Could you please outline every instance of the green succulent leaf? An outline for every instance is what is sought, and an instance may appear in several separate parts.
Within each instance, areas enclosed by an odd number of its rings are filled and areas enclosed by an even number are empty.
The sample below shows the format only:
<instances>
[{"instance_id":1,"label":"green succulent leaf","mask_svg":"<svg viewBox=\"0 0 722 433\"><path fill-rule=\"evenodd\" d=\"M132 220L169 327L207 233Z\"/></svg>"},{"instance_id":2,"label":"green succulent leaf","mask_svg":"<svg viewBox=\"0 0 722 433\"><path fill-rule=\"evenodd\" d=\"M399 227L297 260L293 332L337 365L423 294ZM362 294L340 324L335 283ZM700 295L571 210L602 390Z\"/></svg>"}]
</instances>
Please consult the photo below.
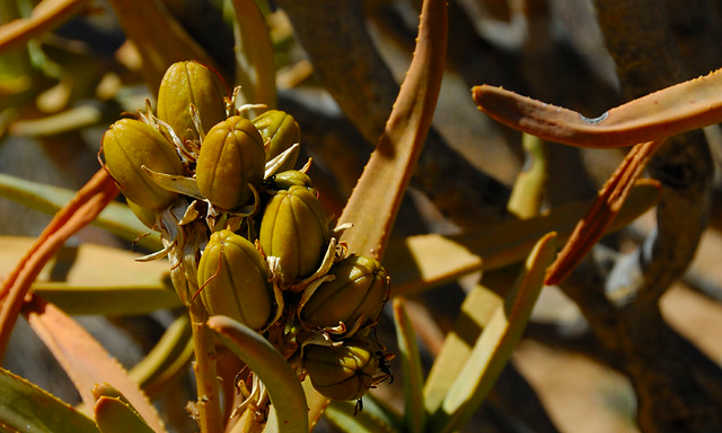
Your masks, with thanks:
<instances>
[{"instance_id":1,"label":"green succulent leaf","mask_svg":"<svg viewBox=\"0 0 722 433\"><path fill-rule=\"evenodd\" d=\"M193 349L190 324L188 316L184 314L178 317L166 330L160 339L147 355L129 371L129 376L141 386L148 393L158 390L172 378L181 373L189 362L193 354Z\"/></svg>"},{"instance_id":2,"label":"green succulent leaf","mask_svg":"<svg viewBox=\"0 0 722 433\"><path fill-rule=\"evenodd\" d=\"M507 206L508 211L521 219L525 219L538 216L542 203L545 188L548 177L548 170L546 144L539 138L526 133L522 135L522 143L526 153L526 162L524 167L517 177Z\"/></svg>"},{"instance_id":3,"label":"green succulent leaf","mask_svg":"<svg viewBox=\"0 0 722 433\"><path fill-rule=\"evenodd\" d=\"M133 407L120 398L101 396L96 402L94 410L96 422L102 433L126 433L130 432L137 433L155 433L133 408Z\"/></svg>"},{"instance_id":4,"label":"green succulent leaf","mask_svg":"<svg viewBox=\"0 0 722 433\"><path fill-rule=\"evenodd\" d=\"M138 255L122 250L89 244L83 244L77 247L63 248L47 266L33 286L34 291L45 299L57 305L68 314L126 315L137 314L146 314L159 309L176 307L180 305L180 301L175 293L166 286L167 263L160 262L146 263L139 263L132 260ZM12 265L18 261L22 253L32 246L33 238L0 236L0 274L9 273ZM63 281L45 281L58 279Z\"/></svg>"},{"instance_id":5,"label":"green succulent leaf","mask_svg":"<svg viewBox=\"0 0 722 433\"><path fill-rule=\"evenodd\" d=\"M390 425L370 411L364 406L363 410L359 412L355 409L355 404L350 402L333 401L326 410L324 415L332 424L342 431L350 433L393 433L402 431Z\"/></svg>"},{"instance_id":6,"label":"green succulent leaf","mask_svg":"<svg viewBox=\"0 0 722 433\"><path fill-rule=\"evenodd\" d=\"M0 432L47 433L98 433L99 431L92 420L59 399L28 381L0 367L0 428Z\"/></svg>"},{"instance_id":7,"label":"green succulent leaf","mask_svg":"<svg viewBox=\"0 0 722 433\"><path fill-rule=\"evenodd\" d=\"M425 431L426 415L423 393L423 371L418 347L416 341L416 335L410 322L401 298L396 298L393 303L393 310L398 343L401 359L404 396L404 423L407 431L411 433L421 433Z\"/></svg>"},{"instance_id":8,"label":"green succulent leaf","mask_svg":"<svg viewBox=\"0 0 722 433\"><path fill-rule=\"evenodd\" d=\"M56 114L37 119L25 120L14 122L10 129L12 134L21 136L38 137L45 137L65 133L94 125L100 122L102 118L102 111L96 104L88 103L77 106Z\"/></svg>"},{"instance_id":9,"label":"green succulent leaf","mask_svg":"<svg viewBox=\"0 0 722 433\"><path fill-rule=\"evenodd\" d=\"M427 413L434 413L441 405L458 373L464 366L470 355L476 340L493 316L494 312L503 305L503 300L498 294L478 284L467 295L461 307L461 311L451 332L447 334L442 347L433 364L424 386L424 397Z\"/></svg>"},{"instance_id":10,"label":"green succulent leaf","mask_svg":"<svg viewBox=\"0 0 722 433\"><path fill-rule=\"evenodd\" d=\"M112 316L148 314L154 311L179 307L181 303L177 295L162 284L155 286L130 285L126 286L120 286L100 285L96 286L48 282L50 283L33 283L33 290L45 299L55 304L68 314L73 315L97 315Z\"/></svg>"},{"instance_id":11,"label":"green succulent leaf","mask_svg":"<svg viewBox=\"0 0 722 433\"><path fill-rule=\"evenodd\" d=\"M48 214L53 214L57 211L74 197L75 191L50 185L24 180L20 178L0 173L0 196ZM111 202L92 223L126 240L132 241L145 248L152 249L160 249L162 246L158 233L150 232L127 207L119 203Z\"/></svg>"},{"instance_id":12,"label":"green succulent leaf","mask_svg":"<svg viewBox=\"0 0 722 433\"><path fill-rule=\"evenodd\" d=\"M210 329L216 332L223 344L244 362L261 380L267 388L274 409L277 422L277 431L281 433L305 433L309 432L308 423L308 410L304 393L295 373L290 367L281 354L264 338L256 332L244 325L225 316L212 316L207 322Z\"/></svg>"},{"instance_id":13,"label":"green succulent leaf","mask_svg":"<svg viewBox=\"0 0 722 433\"><path fill-rule=\"evenodd\" d=\"M431 432L454 432L464 424L483 401L498 377L520 339L529 317L543 285L546 269L556 255L556 233L549 233L539 240L527 259L525 267L511 292L503 304L496 308L487 325L477 340L466 362L448 391L441 406L431 416L429 423Z\"/></svg>"},{"instance_id":14,"label":"green succulent leaf","mask_svg":"<svg viewBox=\"0 0 722 433\"><path fill-rule=\"evenodd\" d=\"M369 392L363 396L363 411L368 412L370 416L379 420L379 422L392 427L395 431L403 431L403 421L402 416L398 413L385 401L375 397L373 393Z\"/></svg>"}]
</instances>

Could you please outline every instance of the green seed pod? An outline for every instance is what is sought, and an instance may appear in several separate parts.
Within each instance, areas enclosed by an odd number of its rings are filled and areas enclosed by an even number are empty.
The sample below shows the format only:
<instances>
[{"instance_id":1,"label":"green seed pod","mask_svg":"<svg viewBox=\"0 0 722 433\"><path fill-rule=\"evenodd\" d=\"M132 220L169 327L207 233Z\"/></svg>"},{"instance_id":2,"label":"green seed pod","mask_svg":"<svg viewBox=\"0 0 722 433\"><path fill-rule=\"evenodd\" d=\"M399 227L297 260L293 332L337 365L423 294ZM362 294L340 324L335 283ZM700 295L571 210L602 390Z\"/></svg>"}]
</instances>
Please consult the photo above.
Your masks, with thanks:
<instances>
[{"instance_id":1,"label":"green seed pod","mask_svg":"<svg viewBox=\"0 0 722 433\"><path fill-rule=\"evenodd\" d=\"M322 260L325 247L330 237L327 219L319 202L314 193L306 187L293 186L286 190L278 191L267 205L261 223L259 239L264 252L268 256L278 256L278 264L281 275L281 285L287 286L293 283L298 279L308 276L316 270Z\"/></svg>"},{"instance_id":2,"label":"green seed pod","mask_svg":"<svg viewBox=\"0 0 722 433\"><path fill-rule=\"evenodd\" d=\"M222 91L215 74L203 65L194 61L182 61L172 64L166 71L159 87L157 109L158 117L170 125L179 137L183 140L196 138L195 127L189 109L189 104L194 104L197 109L204 132L208 131L211 127L225 118L225 105Z\"/></svg>"},{"instance_id":3,"label":"green seed pod","mask_svg":"<svg viewBox=\"0 0 722 433\"><path fill-rule=\"evenodd\" d=\"M151 209L145 208L139 205L131 200L126 198L126 201L129 208L140 221L147 227L152 229L155 224L156 218L157 213Z\"/></svg>"},{"instance_id":4,"label":"green seed pod","mask_svg":"<svg viewBox=\"0 0 722 433\"><path fill-rule=\"evenodd\" d=\"M350 340L337 347L315 345L311 344L305 347L303 353L303 366L309 374L313 387L319 392L325 396L335 400L352 400L360 398L371 386L384 380L390 376L382 370L383 356L378 346L370 341L366 340Z\"/></svg>"},{"instance_id":5,"label":"green seed pod","mask_svg":"<svg viewBox=\"0 0 722 433\"><path fill-rule=\"evenodd\" d=\"M104 135L102 141L102 146L107 168L125 196L139 205L146 208L157 210L165 208L178 194L163 189L154 183L140 167L144 165L155 171L170 174L183 174L183 166L173 146L154 128L140 121L129 119L122 119L111 125Z\"/></svg>"},{"instance_id":6,"label":"green seed pod","mask_svg":"<svg viewBox=\"0 0 722 433\"><path fill-rule=\"evenodd\" d=\"M278 189L288 189L294 185L306 187L311 187L311 178L306 174L297 170L288 170L271 176L271 181L274 187Z\"/></svg>"},{"instance_id":7,"label":"green seed pod","mask_svg":"<svg viewBox=\"0 0 722 433\"><path fill-rule=\"evenodd\" d=\"M198 187L201 193L216 206L222 209L231 210L247 203L251 194L247 183L260 183L263 178L265 166L263 144L261 136L251 122L239 116L233 116L215 125L207 134L202 144L196 167L196 175Z\"/></svg>"},{"instance_id":8,"label":"green seed pod","mask_svg":"<svg viewBox=\"0 0 722 433\"><path fill-rule=\"evenodd\" d=\"M334 280L321 284L315 291L301 311L301 318L305 325L320 328L336 327L341 321L345 324L350 335L362 326L376 321L389 295L388 277L386 272L378 261L362 256L352 255L333 266L329 273L335 276Z\"/></svg>"},{"instance_id":9,"label":"green seed pod","mask_svg":"<svg viewBox=\"0 0 722 433\"><path fill-rule=\"evenodd\" d=\"M209 315L226 315L254 329L261 329L270 319L273 304L272 293L268 281L265 261L259 252L249 241L229 230L222 230L212 234L208 243L202 254L197 273L199 287L203 287L201 291L201 300Z\"/></svg>"},{"instance_id":10,"label":"green seed pod","mask_svg":"<svg viewBox=\"0 0 722 433\"><path fill-rule=\"evenodd\" d=\"M292 116L280 110L269 110L257 117L252 121L261 134L264 139L271 141L265 151L266 162L286 150L294 144L300 142L300 129L298 124ZM293 169L297 161L300 151L298 148L280 170L288 170Z\"/></svg>"}]
</instances>

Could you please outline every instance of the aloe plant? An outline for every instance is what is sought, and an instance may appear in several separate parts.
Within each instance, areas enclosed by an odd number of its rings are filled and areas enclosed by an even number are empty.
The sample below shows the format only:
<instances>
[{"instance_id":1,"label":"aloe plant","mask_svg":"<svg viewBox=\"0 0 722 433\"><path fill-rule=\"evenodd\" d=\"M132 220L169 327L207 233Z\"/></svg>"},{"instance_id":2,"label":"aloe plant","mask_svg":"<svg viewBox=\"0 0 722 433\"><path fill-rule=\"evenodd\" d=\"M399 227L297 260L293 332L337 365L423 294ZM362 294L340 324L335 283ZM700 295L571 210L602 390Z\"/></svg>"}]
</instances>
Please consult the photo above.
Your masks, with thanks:
<instances>
[{"instance_id":1,"label":"aloe plant","mask_svg":"<svg viewBox=\"0 0 722 433\"><path fill-rule=\"evenodd\" d=\"M54 29L91 11L90 2L61 0L15 1L0 6L0 90L10 97L0 104L0 133L37 139L62 164L52 140L80 141L90 126L103 130L94 173L78 191L0 173L0 196L54 216L37 238L3 238L3 285L0 291L0 359L6 354L15 323L21 314L73 383L82 402L73 407L9 370L0 369L0 432L168 432L185 429L177 414L186 411L200 433L301 432L312 430L323 416L342 432L450 432L465 429L484 402L513 421L509 431L558 431L523 378L518 402L509 403L494 386L512 367L509 361L532 320L532 311L545 285L558 285L580 307L592 345L582 346L556 335L544 337L610 365L629 376L639 398L638 427L645 432L720 430L719 368L664 322L656 301L688 265L702 231L706 209L690 211L692 222L683 219L684 192L704 200L711 181L708 171L683 176L687 167L710 168L706 144L676 136L722 121L719 71L688 81L673 74L655 88L634 82L650 72L625 56L613 16L621 14L632 20L647 0L597 2L601 26L617 64L627 102L615 108L601 82L590 94L608 104L602 116L590 117L483 82L501 79L491 70L477 77L478 61L498 60L518 86L543 100L561 85L521 77L507 51L485 48L470 23L473 13L446 1L396 2L419 8L418 30L403 32L399 10L375 3L262 1L109 1L126 38L112 61L77 52ZM441 85L450 70L475 81L468 102L493 119L524 134L504 133L527 161L509 189L455 153L439 132L449 102ZM71 315L125 316L151 313L171 309L174 320L140 362L126 370ZM549 191L556 186L559 145L603 149L633 146L595 196L552 202ZM564 63L548 27L551 11L545 1L526 0L520 13L528 25L520 62L544 58L542 72L572 73L578 66ZM313 82L330 93L349 120L338 120L277 90L276 83L306 81L308 61L284 64L296 55L290 25L318 74ZM621 230L658 203L659 228L629 257L596 245L603 235ZM438 321L414 308L430 289L452 286L464 276L467 290L463 304L454 311L444 338ZM91 223L146 253L83 244L73 250L69 263L60 263L67 241ZM459 228L456 232L418 230L430 212L411 213L402 200L412 186ZM414 50L398 89L366 26L373 21L387 50ZM189 402L167 397L191 364L196 396ZM509 19L514 9L482 0L488 18ZM384 342L384 305L390 300L396 342ZM223 44L197 31L210 23L236 42ZM573 85L560 101L583 107L584 99ZM140 82L148 89L144 104L126 96ZM592 250L617 260L612 272L604 271ZM367 161L352 143L365 140L374 144ZM392 377L401 388L401 402L389 398ZM47 279L45 274L66 266L65 276ZM639 32L660 38L640 20ZM651 343L668 344L679 352L658 350ZM649 164L653 179L640 179ZM687 372L674 366L682 362L692 363ZM152 403L164 398L161 413Z\"/></svg>"}]
</instances>

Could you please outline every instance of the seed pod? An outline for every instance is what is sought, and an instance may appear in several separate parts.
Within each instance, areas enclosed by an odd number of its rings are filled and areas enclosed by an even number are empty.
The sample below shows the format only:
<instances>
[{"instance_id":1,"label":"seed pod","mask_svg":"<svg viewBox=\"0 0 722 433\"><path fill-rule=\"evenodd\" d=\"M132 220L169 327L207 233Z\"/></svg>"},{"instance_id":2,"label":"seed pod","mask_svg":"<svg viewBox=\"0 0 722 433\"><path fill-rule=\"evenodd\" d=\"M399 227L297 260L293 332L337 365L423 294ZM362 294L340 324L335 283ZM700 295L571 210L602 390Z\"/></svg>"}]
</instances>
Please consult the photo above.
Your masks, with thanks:
<instances>
[{"instance_id":1,"label":"seed pod","mask_svg":"<svg viewBox=\"0 0 722 433\"><path fill-rule=\"evenodd\" d=\"M282 286L287 286L299 279L312 274L320 264L324 247L327 243L330 236L327 219L318 200L312 191L305 187L293 186L286 190L278 191L269 202L264 212L261 224L259 240L266 256L277 256Z\"/></svg>"},{"instance_id":2,"label":"seed pod","mask_svg":"<svg viewBox=\"0 0 722 433\"><path fill-rule=\"evenodd\" d=\"M309 176L301 171L295 170L288 170L271 176L271 182L276 189L288 189L295 185L311 188L311 180Z\"/></svg>"},{"instance_id":3,"label":"seed pod","mask_svg":"<svg viewBox=\"0 0 722 433\"><path fill-rule=\"evenodd\" d=\"M252 121L261 134L264 140L269 140L269 144L265 151L266 162L289 148L294 144L300 142L300 129L298 124L292 116L280 110L269 110L257 117ZM297 161L301 149L295 151L281 170L288 170L293 169Z\"/></svg>"},{"instance_id":4,"label":"seed pod","mask_svg":"<svg viewBox=\"0 0 722 433\"><path fill-rule=\"evenodd\" d=\"M107 168L125 196L139 205L146 208L157 210L165 208L178 194L163 189L154 183L140 167L144 165L155 171L170 174L183 174L183 166L173 146L154 128L140 121L129 119L123 119L112 124L103 136L102 145Z\"/></svg>"},{"instance_id":5,"label":"seed pod","mask_svg":"<svg viewBox=\"0 0 722 433\"><path fill-rule=\"evenodd\" d=\"M156 218L157 213L151 209L145 208L139 205L131 200L126 198L126 201L129 208L138 219L146 226L152 230L155 224Z\"/></svg>"},{"instance_id":6,"label":"seed pod","mask_svg":"<svg viewBox=\"0 0 722 433\"><path fill-rule=\"evenodd\" d=\"M263 143L260 135L251 122L239 116L233 116L215 125L207 134L202 144L196 167L196 175L198 187L201 193L220 209L231 210L247 203L251 194L247 183L260 183L264 174L264 156Z\"/></svg>"},{"instance_id":7,"label":"seed pod","mask_svg":"<svg viewBox=\"0 0 722 433\"><path fill-rule=\"evenodd\" d=\"M388 277L386 272L378 261L362 256L352 255L342 261L334 265L329 273L335 276L334 280L321 284L312 295L301 312L301 317L305 325L320 328L336 327L342 321L346 326L349 336L362 326L376 321L389 295Z\"/></svg>"},{"instance_id":8,"label":"seed pod","mask_svg":"<svg viewBox=\"0 0 722 433\"><path fill-rule=\"evenodd\" d=\"M351 340L338 347L314 345L307 345L303 352L303 366L308 373L314 388L323 395L335 400L352 400L360 398L371 386L384 380L390 376L382 370L383 355L377 345L368 340Z\"/></svg>"},{"instance_id":9,"label":"seed pod","mask_svg":"<svg viewBox=\"0 0 722 433\"><path fill-rule=\"evenodd\" d=\"M209 315L226 315L254 329L261 329L270 319L272 307L272 293L268 283L266 265L261 255L249 241L229 230L222 230L212 234L208 243L202 254L198 269L198 286L202 287L201 300Z\"/></svg>"},{"instance_id":10,"label":"seed pod","mask_svg":"<svg viewBox=\"0 0 722 433\"><path fill-rule=\"evenodd\" d=\"M194 104L198 111L204 133L208 131L211 127L225 118L225 105L222 91L215 74L206 67L195 61L183 61L172 64L165 73L159 88L157 106L158 117L169 124L179 137L183 140L196 138L195 127L189 111L189 104Z\"/></svg>"}]
</instances>

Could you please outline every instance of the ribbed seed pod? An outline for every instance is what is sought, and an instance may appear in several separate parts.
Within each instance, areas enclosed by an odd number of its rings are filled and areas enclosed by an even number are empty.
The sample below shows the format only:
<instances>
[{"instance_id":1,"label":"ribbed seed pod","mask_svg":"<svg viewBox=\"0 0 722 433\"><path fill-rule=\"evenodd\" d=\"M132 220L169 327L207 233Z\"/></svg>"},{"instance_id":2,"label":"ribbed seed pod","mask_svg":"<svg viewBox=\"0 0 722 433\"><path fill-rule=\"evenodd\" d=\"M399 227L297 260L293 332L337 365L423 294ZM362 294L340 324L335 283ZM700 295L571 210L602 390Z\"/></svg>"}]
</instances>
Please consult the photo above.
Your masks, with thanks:
<instances>
[{"instance_id":1,"label":"ribbed seed pod","mask_svg":"<svg viewBox=\"0 0 722 433\"><path fill-rule=\"evenodd\" d=\"M131 200L126 198L126 201L129 208L133 213L143 224L149 228L153 229L156 219L157 214L154 210L147 208L141 206Z\"/></svg>"},{"instance_id":2,"label":"ribbed seed pod","mask_svg":"<svg viewBox=\"0 0 722 433\"><path fill-rule=\"evenodd\" d=\"M254 329L259 329L266 325L270 318L273 304L271 287L269 287L266 265L261 255L249 241L229 230L222 230L212 234L208 243L202 254L198 269L198 285L203 288L200 295L201 300L209 315L226 315Z\"/></svg>"},{"instance_id":3,"label":"ribbed seed pod","mask_svg":"<svg viewBox=\"0 0 722 433\"><path fill-rule=\"evenodd\" d=\"M270 141L269 145L265 150L266 162L286 150L294 144L300 142L300 129L298 124L292 116L280 110L269 110L257 117L252 121L261 134L264 139ZM288 170L293 169L297 161L301 149L297 149L281 170Z\"/></svg>"},{"instance_id":4,"label":"ribbed seed pod","mask_svg":"<svg viewBox=\"0 0 722 433\"><path fill-rule=\"evenodd\" d=\"M263 141L258 131L250 121L239 116L233 116L215 125L207 134L202 144L196 167L196 175L198 187L201 193L220 209L231 210L247 203L251 194L247 183L260 183L263 178L265 166L264 159Z\"/></svg>"},{"instance_id":5,"label":"ribbed seed pod","mask_svg":"<svg viewBox=\"0 0 722 433\"><path fill-rule=\"evenodd\" d=\"M367 340L351 340L338 347L314 345L309 345L304 348L303 357L303 366L308 373L313 386L318 392L331 399L344 401L358 399L373 385L378 383L388 377L387 373L383 372L380 367L382 356L378 346Z\"/></svg>"},{"instance_id":6,"label":"ribbed seed pod","mask_svg":"<svg viewBox=\"0 0 722 433\"><path fill-rule=\"evenodd\" d=\"M215 74L203 65L194 61L183 61L172 64L166 71L159 87L157 109L158 117L170 125L182 140L196 138L195 127L189 111L189 104L194 104L197 109L204 132L208 131L212 126L225 118L225 105L220 85Z\"/></svg>"},{"instance_id":7,"label":"ribbed seed pod","mask_svg":"<svg viewBox=\"0 0 722 433\"><path fill-rule=\"evenodd\" d=\"M306 174L297 170L288 170L271 176L271 181L274 187L278 189L288 189L293 186L311 187L311 178Z\"/></svg>"},{"instance_id":8,"label":"ribbed seed pod","mask_svg":"<svg viewBox=\"0 0 722 433\"><path fill-rule=\"evenodd\" d=\"M388 277L386 272L378 261L362 256L353 255L334 265L329 273L335 276L334 280L321 284L312 295L301 312L301 318L305 325L319 328L336 327L341 321L345 324L349 332L353 332L362 326L376 321L388 297L389 292Z\"/></svg>"},{"instance_id":9,"label":"ribbed seed pod","mask_svg":"<svg viewBox=\"0 0 722 433\"><path fill-rule=\"evenodd\" d=\"M164 208L178 195L163 189L152 181L140 167L144 165L155 171L170 174L183 174L183 166L173 146L154 128L140 121L129 119L123 119L112 124L103 136L102 145L106 166L112 176L117 182L121 190L126 197L143 207L156 210Z\"/></svg>"},{"instance_id":10,"label":"ribbed seed pod","mask_svg":"<svg viewBox=\"0 0 722 433\"><path fill-rule=\"evenodd\" d=\"M281 190L275 194L266 207L261 223L259 239L264 252L268 256L277 256L282 285L287 286L299 279L307 276L313 273L319 265L322 259L323 249L326 245L330 237L327 219L319 202L314 193L306 187L292 186L287 190Z\"/></svg>"}]
</instances>

